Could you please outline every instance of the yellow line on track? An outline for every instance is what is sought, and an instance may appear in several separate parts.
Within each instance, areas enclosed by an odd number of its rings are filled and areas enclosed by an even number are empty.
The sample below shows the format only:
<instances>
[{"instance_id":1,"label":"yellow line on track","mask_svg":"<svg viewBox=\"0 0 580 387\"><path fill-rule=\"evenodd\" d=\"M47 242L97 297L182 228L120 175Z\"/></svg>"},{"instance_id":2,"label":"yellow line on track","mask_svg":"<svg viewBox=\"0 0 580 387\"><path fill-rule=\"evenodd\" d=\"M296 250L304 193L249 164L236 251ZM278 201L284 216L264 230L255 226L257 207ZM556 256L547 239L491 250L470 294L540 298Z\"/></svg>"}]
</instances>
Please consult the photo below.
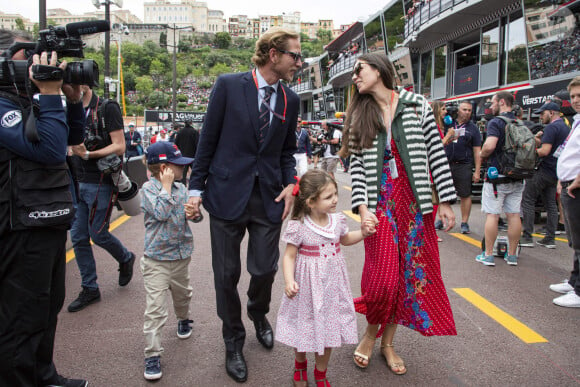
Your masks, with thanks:
<instances>
[{"instance_id":1,"label":"yellow line on track","mask_svg":"<svg viewBox=\"0 0 580 387\"><path fill-rule=\"evenodd\" d=\"M351 218L356 221L360 223L360 219L361 220L359 215L353 213L352 211L344 210L343 213Z\"/></svg>"},{"instance_id":2,"label":"yellow line on track","mask_svg":"<svg viewBox=\"0 0 580 387\"><path fill-rule=\"evenodd\" d=\"M130 219L130 217L126 215L122 215L110 224L109 231L112 231L128 220ZM67 251L66 256L66 261L67 263L74 259L75 257L74 251L75 250L71 249ZM92 239L89 243L93 244Z\"/></svg>"},{"instance_id":3,"label":"yellow line on track","mask_svg":"<svg viewBox=\"0 0 580 387\"><path fill-rule=\"evenodd\" d=\"M473 238L469 237L464 234L458 233L449 233L449 235L453 236L470 244L475 246L479 248L481 248L481 241L479 241Z\"/></svg>"},{"instance_id":4,"label":"yellow line on track","mask_svg":"<svg viewBox=\"0 0 580 387\"><path fill-rule=\"evenodd\" d=\"M350 191L352 191L352 188L349 186L343 186L344 189Z\"/></svg>"},{"instance_id":5,"label":"yellow line on track","mask_svg":"<svg viewBox=\"0 0 580 387\"><path fill-rule=\"evenodd\" d=\"M517 337L524 342L528 344L549 342L548 340L507 313L500 309L471 289L469 288L454 288L453 290L458 294L483 312Z\"/></svg>"}]
</instances>

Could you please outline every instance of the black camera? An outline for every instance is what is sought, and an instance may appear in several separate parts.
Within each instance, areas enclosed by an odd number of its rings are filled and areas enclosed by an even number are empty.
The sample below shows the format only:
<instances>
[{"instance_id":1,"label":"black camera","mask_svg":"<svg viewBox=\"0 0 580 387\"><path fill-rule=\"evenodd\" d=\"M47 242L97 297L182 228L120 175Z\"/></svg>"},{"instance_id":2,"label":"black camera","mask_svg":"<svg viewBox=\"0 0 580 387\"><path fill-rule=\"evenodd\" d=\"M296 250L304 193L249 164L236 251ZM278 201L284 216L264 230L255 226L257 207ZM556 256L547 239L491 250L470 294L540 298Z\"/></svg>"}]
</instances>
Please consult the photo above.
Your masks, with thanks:
<instances>
[{"instance_id":1,"label":"black camera","mask_svg":"<svg viewBox=\"0 0 580 387\"><path fill-rule=\"evenodd\" d=\"M85 138L84 143L85 146L88 151L93 151L104 148L106 145L106 143L102 137L98 135L94 135L90 134Z\"/></svg>"},{"instance_id":2,"label":"black camera","mask_svg":"<svg viewBox=\"0 0 580 387\"><path fill-rule=\"evenodd\" d=\"M84 58L83 50L84 44L80 36L86 34L91 34L110 30L109 22L102 20L70 23L63 27L57 27L51 26L45 30L39 31L39 40L35 43L16 42L4 52L0 58L0 89L16 87L20 91L26 87L28 76L28 69L31 64L31 59L34 54L56 51L60 57L73 57ZM77 62L69 62L64 72L60 71L48 66L37 65L41 76L35 79L50 80L58 80L62 79L64 83L98 86L99 74L97 63L92 60L86 60ZM27 60L10 60L14 54L24 48Z\"/></svg>"},{"instance_id":3,"label":"black camera","mask_svg":"<svg viewBox=\"0 0 580 387\"><path fill-rule=\"evenodd\" d=\"M97 167L102 173L106 175L119 172L122 167L122 162L119 156L115 154L111 154L97 160Z\"/></svg>"}]
</instances>

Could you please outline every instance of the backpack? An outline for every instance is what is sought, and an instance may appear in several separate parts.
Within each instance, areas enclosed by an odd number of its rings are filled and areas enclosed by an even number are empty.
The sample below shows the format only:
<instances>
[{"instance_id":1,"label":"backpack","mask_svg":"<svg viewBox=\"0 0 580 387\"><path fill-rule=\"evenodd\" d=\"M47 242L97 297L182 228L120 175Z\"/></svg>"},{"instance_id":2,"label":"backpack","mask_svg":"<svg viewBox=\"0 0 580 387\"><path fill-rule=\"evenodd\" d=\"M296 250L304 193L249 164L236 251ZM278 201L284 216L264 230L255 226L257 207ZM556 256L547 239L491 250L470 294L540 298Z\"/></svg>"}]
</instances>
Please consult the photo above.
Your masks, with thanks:
<instances>
[{"instance_id":1,"label":"backpack","mask_svg":"<svg viewBox=\"0 0 580 387\"><path fill-rule=\"evenodd\" d=\"M533 176L538 159L536 147L535 137L528 127L526 127L522 121L518 119L512 119L502 116L497 116L506 123L505 129L505 141L503 149L498 155L499 172L509 178L516 180L528 179Z\"/></svg>"}]
</instances>

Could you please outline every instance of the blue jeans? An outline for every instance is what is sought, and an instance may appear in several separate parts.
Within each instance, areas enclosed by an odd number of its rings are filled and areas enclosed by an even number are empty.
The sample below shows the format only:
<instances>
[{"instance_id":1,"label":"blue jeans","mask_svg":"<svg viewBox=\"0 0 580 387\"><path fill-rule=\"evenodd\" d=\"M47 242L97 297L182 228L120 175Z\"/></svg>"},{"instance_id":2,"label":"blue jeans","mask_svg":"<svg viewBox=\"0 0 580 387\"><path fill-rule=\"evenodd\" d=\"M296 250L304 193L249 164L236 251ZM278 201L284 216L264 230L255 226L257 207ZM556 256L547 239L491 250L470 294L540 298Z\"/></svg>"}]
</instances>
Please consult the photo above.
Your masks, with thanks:
<instances>
[{"instance_id":1,"label":"blue jeans","mask_svg":"<svg viewBox=\"0 0 580 387\"><path fill-rule=\"evenodd\" d=\"M98 289L95 259L90 242L91 238L96 245L104 249L120 263L128 262L131 258L131 253L124 247L120 241L109 232L109 223L108 208L113 205L110 201L113 189L112 185L100 184L79 183L79 200L76 214L71 231L71 236L77 264L81 274L83 288ZM94 216L91 224L89 217L94 204L95 206Z\"/></svg>"}]
</instances>

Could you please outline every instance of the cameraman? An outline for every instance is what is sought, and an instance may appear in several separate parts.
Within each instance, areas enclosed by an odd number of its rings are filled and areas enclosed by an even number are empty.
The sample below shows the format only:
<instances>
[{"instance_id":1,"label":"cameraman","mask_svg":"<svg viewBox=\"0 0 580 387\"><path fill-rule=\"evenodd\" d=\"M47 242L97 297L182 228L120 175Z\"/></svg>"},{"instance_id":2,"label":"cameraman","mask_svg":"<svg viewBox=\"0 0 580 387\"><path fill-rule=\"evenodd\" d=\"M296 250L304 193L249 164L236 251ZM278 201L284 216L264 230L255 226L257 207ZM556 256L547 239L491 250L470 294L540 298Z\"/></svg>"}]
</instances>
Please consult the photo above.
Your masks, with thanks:
<instances>
[{"instance_id":1,"label":"cameraman","mask_svg":"<svg viewBox=\"0 0 580 387\"><path fill-rule=\"evenodd\" d=\"M63 85L62 80L36 80L39 64L56 74L57 53L53 52L49 63L47 52L40 55L35 54L27 74L38 89L33 120L29 121L32 92L17 86L19 79L2 79L2 84L16 85L3 87L0 96L0 346L0 386L87 386L87 381L62 378L57 372L53 360L54 341L58 315L65 297L66 236L74 214L70 174L66 162L67 144L82 143L84 120L80 86ZM8 61L25 61L33 54L22 49L14 53L6 50L16 42L30 42L29 37L16 32L0 29L0 51ZM30 123L35 123L37 137L27 136L25 128L31 129ZM61 88L67 99L66 112L60 94ZM64 60L58 67L64 71L66 64Z\"/></svg>"},{"instance_id":2,"label":"cameraman","mask_svg":"<svg viewBox=\"0 0 580 387\"><path fill-rule=\"evenodd\" d=\"M336 171L339 160L339 157L337 153L340 148L340 141L342 137L342 132L334 128L334 124L331 129L325 119L321 123L323 131L324 137L322 141L323 149L321 165L321 169L329 173L334 180L334 174Z\"/></svg>"},{"instance_id":3,"label":"cameraman","mask_svg":"<svg viewBox=\"0 0 580 387\"><path fill-rule=\"evenodd\" d=\"M79 184L79 200L76 216L71 230L71 234L76 260L82 279L82 290L77 298L68 307L69 312L80 311L87 306L100 300L100 293L97 281L96 266L90 240L113 256L119 263L119 275L118 282L121 287L127 285L132 279L135 255L126 249L120 241L109 232L109 222L114 200L115 185L110 175L102 173L97 166L97 160L112 154L122 157L125 151L125 142L122 116L119 106L116 102L108 100L103 101L87 86L82 86L84 92L82 101L87 119L85 129L85 142L72 148L74 156L75 176Z\"/></svg>"}]
</instances>

